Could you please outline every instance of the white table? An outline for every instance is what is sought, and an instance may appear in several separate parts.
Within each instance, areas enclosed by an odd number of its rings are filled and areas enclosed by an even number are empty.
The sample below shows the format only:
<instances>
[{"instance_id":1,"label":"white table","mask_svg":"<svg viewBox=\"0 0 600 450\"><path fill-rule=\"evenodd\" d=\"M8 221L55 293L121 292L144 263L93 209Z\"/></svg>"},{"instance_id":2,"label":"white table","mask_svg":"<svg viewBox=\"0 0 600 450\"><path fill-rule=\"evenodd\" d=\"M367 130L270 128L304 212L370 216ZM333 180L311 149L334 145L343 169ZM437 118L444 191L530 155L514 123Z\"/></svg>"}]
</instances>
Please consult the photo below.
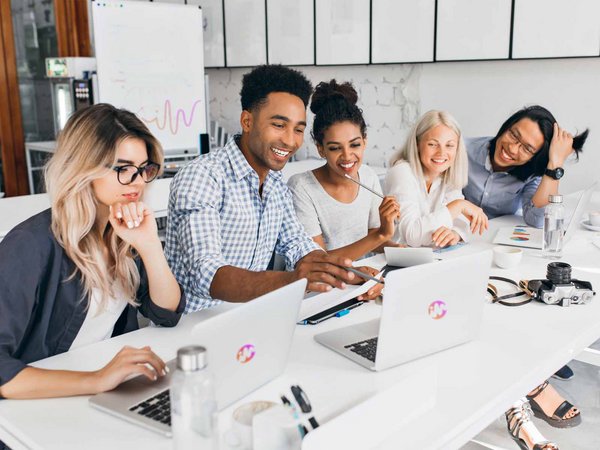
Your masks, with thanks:
<instances>
[{"instance_id":1,"label":"white table","mask_svg":"<svg viewBox=\"0 0 600 450\"><path fill-rule=\"evenodd\" d=\"M588 305L563 308L534 303L514 308L488 304L485 308L480 336L476 341L378 373L373 373L319 345L311 338L315 333L374 318L381 308L374 304L362 306L343 318L329 320L317 326L297 326L286 374L237 403L259 398L274 399L291 380L301 384L313 403L315 415L323 425L305 439L303 449L361 448L412 449L459 448L501 414L513 403L600 337L600 299L596 298ZM88 406L87 397L24 401L0 400L0 438L13 448L79 449L124 448L170 449L170 440L95 410ZM188 343L189 330L196 323L231 306L227 305L210 311L204 311L185 317L175 329L147 328L38 362L37 367L89 370L101 367L125 344L139 346L150 344L162 358L173 358L177 348ZM591 281L597 290L600 286L600 249L589 244L596 233L578 230L565 252L563 260L573 265L573 277ZM544 278L547 260L541 259L538 251L527 249L519 268L512 270L492 269L492 273L514 279ZM456 251L443 254L446 259L487 248L497 227L517 223L519 218L506 217L492 221L491 231L484 237ZM328 423L345 431L335 439L328 431ZM228 420L235 405L222 412L222 424ZM380 407L373 407L372 398L378 399Z\"/></svg>"}]
</instances>

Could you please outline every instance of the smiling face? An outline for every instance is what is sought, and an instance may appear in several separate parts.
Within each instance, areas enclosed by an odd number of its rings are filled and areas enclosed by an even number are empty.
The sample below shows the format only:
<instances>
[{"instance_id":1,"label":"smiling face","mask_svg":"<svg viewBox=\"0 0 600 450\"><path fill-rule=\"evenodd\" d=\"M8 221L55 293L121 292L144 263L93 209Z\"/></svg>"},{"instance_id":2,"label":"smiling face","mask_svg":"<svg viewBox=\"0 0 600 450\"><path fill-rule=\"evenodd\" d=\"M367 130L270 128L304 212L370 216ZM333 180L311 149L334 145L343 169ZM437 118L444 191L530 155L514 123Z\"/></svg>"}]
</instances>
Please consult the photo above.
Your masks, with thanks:
<instances>
[{"instance_id":1,"label":"smiling face","mask_svg":"<svg viewBox=\"0 0 600 450\"><path fill-rule=\"evenodd\" d=\"M366 139L362 136L361 131L359 126L348 121L334 123L325 131L322 145L317 145L319 154L327 160L327 166L331 174L343 177L347 173L354 178L358 178L358 171L361 165L366 144Z\"/></svg>"},{"instance_id":2,"label":"smiling face","mask_svg":"<svg viewBox=\"0 0 600 450\"><path fill-rule=\"evenodd\" d=\"M266 101L252 111L243 110L241 118L242 129L245 135L242 140L241 149L249 163L258 174L263 180L269 170L280 171L285 165L291 156L296 152L303 142L306 125L306 112L304 104L299 97L285 92L272 92L267 97Z\"/></svg>"},{"instance_id":3,"label":"smiling face","mask_svg":"<svg viewBox=\"0 0 600 450\"><path fill-rule=\"evenodd\" d=\"M418 143L419 156L425 177L431 181L451 167L456 157L459 139L457 133L447 126L441 124L431 128L427 131L419 138Z\"/></svg>"},{"instance_id":4,"label":"smiling face","mask_svg":"<svg viewBox=\"0 0 600 450\"><path fill-rule=\"evenodd\" d=\"M131 184L124 185L119 182L116 171L112 170L102 177L92 181L92 188L95 196L99 204L106 206L112 205L118 202L123 203L128 203L140 200L146 184L143 180L141 176L137 176ZM148 154L145 142L138 138L129 137L123 140L117 145L116 154L117 160L115 167L129 165L144 166L148 161Z\"/></svg>"},{"instance_id":5,"label":"smiling face","mask_svg":"<svg viewBox=\"0 0 600 450\"><path fill-rule=\"evenodd\" d=\"M529 118L523 118L514 124L496 140L493 162L494 169L499 170L505 170L515 166L520 166L525 164L530 161L535 154L544 145L544 137L538 124Z\"/></svg>"}]
</instances>

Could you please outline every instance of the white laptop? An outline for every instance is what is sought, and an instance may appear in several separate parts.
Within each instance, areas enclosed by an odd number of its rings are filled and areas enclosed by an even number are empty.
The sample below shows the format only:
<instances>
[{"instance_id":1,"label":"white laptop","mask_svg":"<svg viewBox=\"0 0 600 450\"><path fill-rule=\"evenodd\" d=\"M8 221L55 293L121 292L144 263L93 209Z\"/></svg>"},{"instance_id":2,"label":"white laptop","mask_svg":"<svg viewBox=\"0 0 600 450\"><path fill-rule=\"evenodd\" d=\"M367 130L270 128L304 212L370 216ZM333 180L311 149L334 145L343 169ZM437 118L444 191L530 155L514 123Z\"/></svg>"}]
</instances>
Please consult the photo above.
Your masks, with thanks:
<instances>
[{"instance_id":1,"label":"white laptop","mask_svg":"<svg viewBox=\"0 0 600 450\"><path fill-rule=\"evenodd\" d=\"M418 265L389 273L385 279L384 297L381 318L315 335L315 340L323 345L372 370L379 371L470 341L476 337L480 326L491 263L492 254L490 250L445 260L431 264Z\"/></svg>"},{"instance_id":2,"label":"white laptop","mask_svg":"<svg viewBox=\"0 0 600 450\"><path fill-rule=\"evenodd\" d=\"M384 247L385 258L388 265L396 267L411 267L411 266L429 263L434 261L433 249L426 247L417 248L389 247Z\"/></svg>"},{"instance_id":3,"label":"white laptop","mask_svg":"<svg viewBox=\"0 0 600 450\"><path fill-rule=\"evenodd\" d=\"M222 409L243 397L282 373L286 364L299 311L306 287L306 280L302 279L198 324L194 327L187 342L181 345L201 345L207 348L208 367L214 378L218 408ZM94 407L167 436L171 435L170 422L169 385L171 376L176 369L176 359L167 362L170 373L154 382L140 376L127 381L112 391L99 394L90 398L89 402Z\"/></svg>"},{"instance_id":4,"label":"white laptop","mask_svg":"<svg viewBox=\"0 0 600 450\"><path fill-rule=\"evenodd\" d=\"M503 227L499 229L493 241L494 244L513 246L537 249L542 249L543 243L543 230L523 225L516 225L511 227ZM576 207L571 215L566 228L563 242L566 243L572 236L579 225L583 215L593 193L596 190L598 182L595 182L583 192L579 199Z\"/></svg>"}]
</instances>

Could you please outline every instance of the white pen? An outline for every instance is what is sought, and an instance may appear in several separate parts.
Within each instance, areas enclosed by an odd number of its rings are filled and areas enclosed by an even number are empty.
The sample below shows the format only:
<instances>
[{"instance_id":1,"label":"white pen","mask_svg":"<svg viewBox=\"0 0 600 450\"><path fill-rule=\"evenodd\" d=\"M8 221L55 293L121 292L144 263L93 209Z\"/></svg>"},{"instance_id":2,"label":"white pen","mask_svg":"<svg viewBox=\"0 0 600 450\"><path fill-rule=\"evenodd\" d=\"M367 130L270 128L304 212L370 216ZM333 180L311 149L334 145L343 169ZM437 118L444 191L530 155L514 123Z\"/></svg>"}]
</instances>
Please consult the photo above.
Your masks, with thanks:
<instances>
[{"instance_id":1,"label":"white pen","mask_svg":"<svg viewBox=\"0 0 600 450\"><path fill-rule=\"evenodd\" d=\"M340 267L355 274L364 279L374 281L380 284L385 284L383 280L374 277L369 274L363 272L358 270L351 267L347 267L339 266Z\"/></svg>"},{"instance_id":2,"label":"white pen","mask_svg":"<svg viewBox=\"0 0 600 450\"><path fill-rule=\"evenodd\" d=\"M362 187L366 189L372 193L383 199L385 198L383 195L374 190L370 188L358 181L353 178L348 174L344 174L345 177Z\"/></svg>"}]
</instances>

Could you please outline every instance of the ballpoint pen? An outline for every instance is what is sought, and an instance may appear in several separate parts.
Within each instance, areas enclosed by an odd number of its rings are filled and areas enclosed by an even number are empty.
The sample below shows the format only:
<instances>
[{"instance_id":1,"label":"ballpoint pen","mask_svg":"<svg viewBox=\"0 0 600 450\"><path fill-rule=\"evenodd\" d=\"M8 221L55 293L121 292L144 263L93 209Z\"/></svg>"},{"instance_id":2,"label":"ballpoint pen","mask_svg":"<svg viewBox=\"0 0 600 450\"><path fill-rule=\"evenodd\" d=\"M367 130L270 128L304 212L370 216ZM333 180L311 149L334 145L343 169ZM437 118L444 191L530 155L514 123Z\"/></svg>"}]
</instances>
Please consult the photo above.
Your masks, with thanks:
<instances>
[{"instance_id":1,"label":"ballpoint pen","mask_svg":"<svg viewBox=\"0 0 600 450\"><path fill-rule=\"evenodd\" d=\"M374 194L383 199L385 198L383 195L365 185L352 177L348 174L344 174L344 176L355 183Z\"/></svg>"}]
</instances>

